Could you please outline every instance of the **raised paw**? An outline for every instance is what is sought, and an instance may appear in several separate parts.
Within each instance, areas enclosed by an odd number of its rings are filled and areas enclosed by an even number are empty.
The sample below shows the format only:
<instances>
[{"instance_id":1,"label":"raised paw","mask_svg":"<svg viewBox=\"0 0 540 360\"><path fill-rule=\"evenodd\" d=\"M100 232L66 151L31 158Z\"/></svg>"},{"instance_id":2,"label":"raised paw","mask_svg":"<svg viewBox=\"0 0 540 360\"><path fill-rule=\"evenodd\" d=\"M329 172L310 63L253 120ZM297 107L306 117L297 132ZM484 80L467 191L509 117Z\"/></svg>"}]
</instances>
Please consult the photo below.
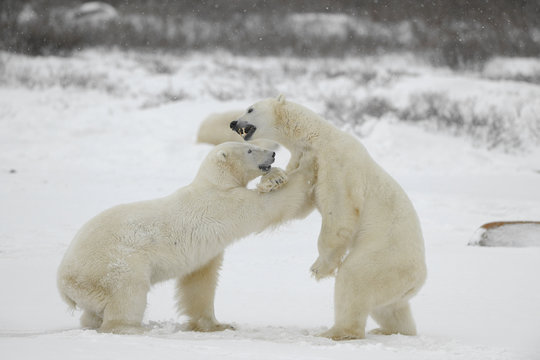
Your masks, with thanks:
<instances>
[{"instance_id":1,"label":"raised paw","mask_svg":"<svg viewBox=\"0 0 540 360\"><path fill-rule=\"evenodd\" d=\"M319 256L310 269L313 277L317 280L320 280L327 277L334 276L337 270L338 264L332 264L324 260Z\"/></svg>"},{"instance_id":2,"label":"raised paw","mask_svg":"<svg viewBox=\"0 0 540 360\"><path fill-rule=\"evenodd\" d=\"M287 183L288 177L285 171L279 168L272 168L268 173L262 176L260 181L257 185L257 190L262 193L270 192L276 190L280 188Z\"/></svg>"}]
</instances>

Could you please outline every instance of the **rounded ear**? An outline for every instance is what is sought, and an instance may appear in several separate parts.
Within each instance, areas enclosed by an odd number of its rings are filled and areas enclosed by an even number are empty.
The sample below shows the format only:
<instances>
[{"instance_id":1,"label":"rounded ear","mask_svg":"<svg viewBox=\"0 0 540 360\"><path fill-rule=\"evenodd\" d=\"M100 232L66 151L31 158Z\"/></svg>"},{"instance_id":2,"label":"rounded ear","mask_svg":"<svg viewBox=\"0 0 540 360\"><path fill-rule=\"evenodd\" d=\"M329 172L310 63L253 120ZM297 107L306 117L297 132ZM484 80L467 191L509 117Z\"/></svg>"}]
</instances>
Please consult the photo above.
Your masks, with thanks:
<instances>
[{"instance_id":1,"label":"rounded ear","mask_svg":"<svg viewBox=\"0 0 540 360\"><path fill-rule=\"evenodd\" d=\"M216 155L216 156L219 161L225 161L228 155L224 150L219 150Z\"/></svg>"},{"instance_id":2,"label":"rounded ear","mask_svg":"<svg viewBox=\"0 0 540 360\"><path fill-rule=\"evenodd\" d=\"M283 94L279 94L277 98L277 102L281 104L284 104L286 100L284 95Z\"/></svg>"}]
</instances>

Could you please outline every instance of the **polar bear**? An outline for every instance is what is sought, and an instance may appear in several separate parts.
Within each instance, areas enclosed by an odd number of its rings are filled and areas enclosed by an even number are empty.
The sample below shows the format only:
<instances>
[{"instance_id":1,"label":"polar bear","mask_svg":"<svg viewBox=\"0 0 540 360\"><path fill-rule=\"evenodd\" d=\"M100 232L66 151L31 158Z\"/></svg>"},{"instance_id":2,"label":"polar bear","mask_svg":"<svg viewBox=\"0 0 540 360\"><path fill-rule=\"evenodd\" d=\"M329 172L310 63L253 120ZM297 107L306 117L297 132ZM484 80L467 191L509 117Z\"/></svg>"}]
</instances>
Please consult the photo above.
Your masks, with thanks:
<instances>
[{"instance_id":1,"label":"polar bear","mask_svg":"<svg viewBox=\"0 0 540 360\"><path fill-rule=\"evenodd\" d=\"M418 218L411 202L398 183L372 159L365 148L355 137L338 129L305 107L288 101L281 95L276 99L266 99L254 104L237 120L231 122L230 127L247 140L262 137L276 141L290 150L292 156L286 169L293 172L298 166L300 157L309 154L315 158L317 178L314 193L314 204L322 215L322 225L318 241L319 256L311 268L312 273L317 280L335 275L335 325L322 335L336 340L364 338L367 316L371 315L381 327L375 333L390 334L399 333L409 335L416 335L416 328L410 309L409 300L420 290L426 279L426 269L423 238Z\"/></svg>"},{"instance_id":2,"label":"polar bear","mask_svg":"<svg viewBox=\"0 0 540 360\"><path fill-rule=\"evenodd\" d=\"M224 249L235 240L290 219L306 216L311 210L311 184L313 180L313 165L306 156L298 171L287 174L279 168L271 168L276 153L250 144L228 142L215 147L205 159L192 183L163 198L116 206L99 214L84 225L72 241L58 269L57 283L62 298L73 308L82 308L81 325L86 328L95 328L102 332L125 333L137 333L142 331L141 324L146 305L147 292L153 284L173 278L177 279L177 297L179 310L189 317L188 329L200 331L222 331L230 326L218 323L214 314L214 298L218 274L222 262ZM263 174L257 190L246 189L247 182Z\"/></svg>"}]
</instances>

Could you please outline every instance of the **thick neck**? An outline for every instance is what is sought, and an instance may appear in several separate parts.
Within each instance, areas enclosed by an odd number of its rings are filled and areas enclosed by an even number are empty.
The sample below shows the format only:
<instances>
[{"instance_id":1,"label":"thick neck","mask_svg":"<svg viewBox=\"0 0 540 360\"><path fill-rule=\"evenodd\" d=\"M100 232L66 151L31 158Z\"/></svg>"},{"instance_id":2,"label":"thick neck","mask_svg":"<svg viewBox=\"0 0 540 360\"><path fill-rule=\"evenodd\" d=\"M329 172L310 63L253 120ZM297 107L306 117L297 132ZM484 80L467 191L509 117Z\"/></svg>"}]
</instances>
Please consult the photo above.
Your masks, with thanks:
<instances>
[{"instance_id":1,"label":"thick neck","mask_svg":"<svg viewBox=\"0 0 540 360\"><path fill-rule=\"evenodd\" d=\"M213 172L210 176L204 171L200 171L207 166L202 166L192 183L197 185L206 184L211 184L212 186L222 190L226 190L239 187L246 187L250 179L244 178L237 178L231 175L233 172L225 162L220 164L211 164L211 166L217 166L217 173Z\"/></svg>"},{"instance_id":2,"label":"thick neck","mask_svg":"<svg viewBox=\"0 0 540 360\"><path fill-rule=\"evenodd\" d=\"M287 103L277 106L276 113L279 136L278 142L292 151L316 145L321 139L322 134L326 139L335 129L321 117L309 109L299 104L287 102Z\"/></svg>"}]
</instances>

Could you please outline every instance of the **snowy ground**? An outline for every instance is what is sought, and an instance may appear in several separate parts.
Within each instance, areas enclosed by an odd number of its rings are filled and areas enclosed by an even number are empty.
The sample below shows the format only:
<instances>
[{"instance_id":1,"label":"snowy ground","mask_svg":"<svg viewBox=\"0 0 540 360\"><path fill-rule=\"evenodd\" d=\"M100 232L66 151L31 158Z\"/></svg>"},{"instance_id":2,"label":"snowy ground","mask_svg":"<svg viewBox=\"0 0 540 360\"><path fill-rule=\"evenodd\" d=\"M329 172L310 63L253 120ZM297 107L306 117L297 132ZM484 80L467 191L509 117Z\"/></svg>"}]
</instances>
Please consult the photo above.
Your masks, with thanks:
<instances>
[{"instance_id":1,"label":"snowy ground","mask_svg":"<svg viewBox=\"0 0 540 360\"><path fill-rule=\"evenodd\" d=\"M254 88L247 74L231 84L231 74L212 71L207 55L196 69L196 58L180 64L160 60L172 68L161 68L161 75L148 76L148 65L156 62L133 61L134 54L89 52L76 59L43 58L33 59L1 54L0 65L7 69L0 81L0 282L0 356L4 359L168 358L209 359L537 359L540 353L540 281L540 248L486 248L466 246L476 229L483 223L498 220L540 220L540 148L533 143L508 154L499 149L489 150L466 137L456 137L385 117L380 121L366 121L357 129L369 151L405 188L418 210L425 234L429 277L424 288L412 303L420 335L415 337L369 335L365 340L337 342L315 336L332 324L333 281L314 282L307 271L315 259L320 216L315 212L305 220L289 223L277 229L244 239L227 250L216 302L218 320L235 324L238 330L207 334L182 331L183 318L175 316L172 281L160 284L151 291L145 321L149 329L144 336L121 336L78 330L78 313L71 314L56 292L55 273L65 249L80 226L98 212L115 204L163 196L190 182L210 146L194 143L198 124L209 112L243 108L269 92L279 91L320 111L317 99L328 87L313 86L313 76L307 76L304 84L291 84L285 79ZM510 82L514 102L540 92L540 86ZM486 87L506 89L503 83L472 79L466 84L468 92L482 93ZM415 67L428 84L431 78L441 79L441 70ZM175 94L185 94L181 101L163 101L163 89ZM236 66L254 68L263 61L241 58ZM463 85L466 79L444 70L444 77ZM239 91L243 96L210 96L218 90L224 93ZM280 165L286 164L287 153L282 150L277 154ZM64 86L58 78L58 74L66 76ZM308 61L306 69L318 66ZM392 62L380 61L379 68ZM180 81L185 92L177 90ZM178 79L184 69L187 75Z\"/></svg>"}]
</instances>

